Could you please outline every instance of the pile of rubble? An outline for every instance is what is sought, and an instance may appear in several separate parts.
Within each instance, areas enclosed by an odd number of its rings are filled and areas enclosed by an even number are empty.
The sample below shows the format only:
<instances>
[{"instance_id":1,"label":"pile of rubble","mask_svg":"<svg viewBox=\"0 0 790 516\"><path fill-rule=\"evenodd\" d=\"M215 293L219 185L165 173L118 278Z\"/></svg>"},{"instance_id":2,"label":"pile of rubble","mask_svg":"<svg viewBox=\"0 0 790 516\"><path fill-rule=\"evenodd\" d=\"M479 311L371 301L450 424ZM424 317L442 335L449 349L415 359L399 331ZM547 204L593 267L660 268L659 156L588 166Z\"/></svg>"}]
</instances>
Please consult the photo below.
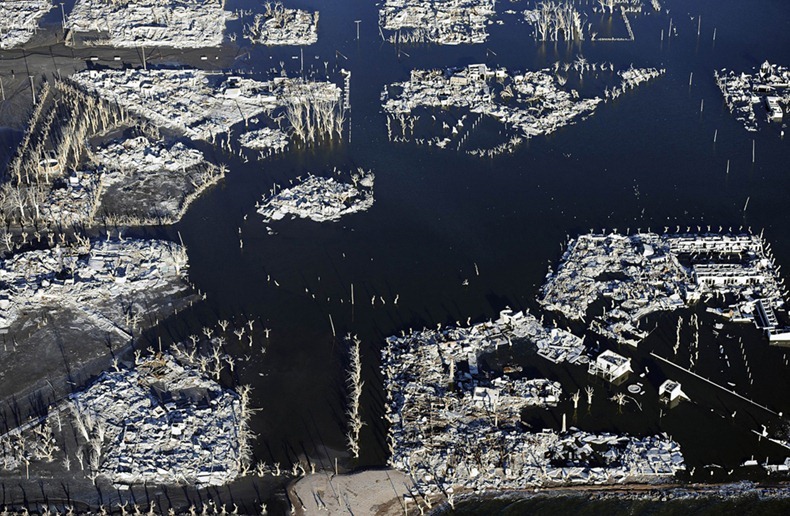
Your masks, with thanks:
<instances>
[{"instance_id":1,"label":"pile of rubble","mask_svg":"<svg viewBox=\"0 0 790 516\"><path fill-rule=\"evenodd\" d=\"M542 289L541 305L573 320L584 321L592 304L608 299L611 305L600 314L594 314L590 327L599 333L623 343L636 346L647 334L639 325L641 319L651 313L682 308L705 297L706 301L715 295L729 298L734 302L728 310L718 310L736 320L751 320L767 329L764 319L772 319L771 315L760 316L783 305L782 292L773 263L760 237L752 235L660 235L653 233L641 233L630 236L613 233L582 235L569 243L557 271L551 275Z\"/></svg>"},{"instance_id":2,"label":"pile of rubble","mask_svg":"<svg viewBox=\"0 0 790 516\"><path fill-rule=\"evenodd\" d=\"M111 143L96 150L90 156L91 161L97 165L99 178L97 211L104 214L136 218L154 218L161 221L172 223L180 219L191 201L205 189L223 177L223 169L207 162L202 152L178 142L168 145L162 142L155 142L144 135Z\"/></svg>"},{"instance_id":3,"label":"pile of rubble","mask_svg":"<svg viewBox=\"0 0 790 516\"><path fill-rule=\"evenodd\" d=\"M389 40L394 43L415 43L428 42L447 45L484 43L488 37L486 27L495 14L495 0L386 0L379 11L379 22L382 29L388 31L397 31L396 34L390 35Z\"/></svg>"},{"instance_id":4,"label":"pile of rubble","mask_svg":"<svg viewBox=\"0 0 790 516\"><path fill-rule=\"evenodd\" d=\"M0 2L0 49L8 49L17 47L26 43L30 40L38 28L38 22L44 15L52 9L53 5L48 0L6 0Z\"/></svg>"},{"instance_id":5,"label":"pile of rubble","mask_svg":"<svg viewBox=\"0 0 790 516\"><path fill-rule=\"evenodd\" d=\"M372 206L374 201L373 194L374 176L372 172L360 169L352 175L352 184L338 181L331 177L325 178L309 175L304 181L298 182L295 186L279 191L273 190L270 196L264 196L263 203L256 206L258 213L264 217L264 221L280 220L289 215L293 217L307 218L317 222L334 221L346 215L367 210Z\"/></svg>"},{"instance_id":6,"label":"pile of rubble","mask_svg":"<svg viewBox=\"0 0 790 516\"><path fill-rule=\"evenodd\" d=\"M86 451L91 472L107 478L115 484L154 484L223 485L235 479L249 459L247 419L249 412L237 394L222 387L193 368L183 366L168 355L160 354L143 359L134 369L103 373L90 387L71 396L73 423L81 446L79 452Z\"/></svg>"},{"instance_id":7,"label":"pile of rubble","mask_svg":"<svg viewBox=\"0 0 790 516\"><path fill-rule=\"evenodd\" d=\"M386 87L382 96L384 111L397 116L412 114L419 108L457 108L492 117L500 122L516 129L522 136L529 137L550 133L572 122L574 118L591 113L602 99L596 97L588 99L578 99L578 93L561 90L555 78L546 71L528 72L510 75L505 69L489 69L485 64L475 64L459 70L437 71L413 70L409 81L393 84Z\"/></svg>"},{"instance_id":8,"label":"pile of rubble","mask_svg":"<svg viewBox=\"0 0 790 516\"><path fill-rule=\"evenodd\" d=\"M102 45L125 48L162 46L176 48L192 48L217 47L222 44L227 14L224 10L224 0L142 0L128 1L78 0L66 21L66 28L71 31L67 43L72 43L78 38L81 45Z\"/></svg>"},{"instance_id":9,"label":"pile of rubble","mask_svg":"<svg viewBox=\"0 0 790 516\"><path fill-rule=\"evenodd\" d=\"M318 39L317 27L319 16L319 12L310 12L302 10L285 8L281 2L268 2L266 6L266 12L262 14L256 14L253 23L244 27L245 36L254 43L273 46L278 45L310 45L316 43Z\"/></svg>"},{"instance_id":10,"label":"pile of rubble","mask_svg":"<svg viewBox=\"0 0 790 516\"><path fill-rule=\"evenodd\" d=\"M70 310L79 314L93 326L111 334L117 334L125 342L129 342L133 331L145 321L144 317L155 313L157 305L173 305L173 297L189 290L187 279L187 257L184 248L169 242L154 240L124 240L120 241L97 241L74 247L58 247L21 253L0 262L0 283L3 293L0 299L0 331L7 330L27 314L46 308L53 313L59 310Z\"/></svg>"},{"instance_id":11,"label":"pile of rubble","mask_svg":"<svg viewBox=\"0 0 790 516\"><path fill-rule=\"evenodd\" d=\"M242 146L249 149L263 151L267 151L277 153L286 150L290 142L288 134L282 130L265 127L260 129L244 133L239 137L239 141Z\"/></svg>"},{"instance_id":12,"label":"pile of rubble","mask_svg":"<svg viewBox=\"0 0 790 516\"><path fill-rule=\"evenodd\" d=\"M522 489L526 486L543 486L576 483L606 483L632 481L652 481L673 475L685 467L679 446L665 436L638 438L605 434L595 435L577 430L528 432L521 423L521 413L528 407L554 407L559 400L562 390L558 383L543 379L512 378L508 375L485 369L486 356L500 346L523 345L526 340L541 349L556 345L558 332L568 343L564 360L577 361L583 347L581 339L561 330L544 328L532 315L503 311L498 320L463 328L424 330L398 337L389 337L382 353L382 369L387 397L386 418L390 425L388 437L391 465L411 475L423 496L452 493L459 490Z\"/></svg>"},{"instance_id":13,"label":"pile of rubble","mask_svg":"<svg viewBox=\"0 0 790 516\"><path fill-rule=\"evenodd\" d=\"M744 126L749 131L757 131L758 124L754 106L763 104L768 122L782 122L784 114L790 107L790 68L771 64L766 60L754 74L738 73L724 69L713 73L729 109Z\"/></svg>"}]
</instances>

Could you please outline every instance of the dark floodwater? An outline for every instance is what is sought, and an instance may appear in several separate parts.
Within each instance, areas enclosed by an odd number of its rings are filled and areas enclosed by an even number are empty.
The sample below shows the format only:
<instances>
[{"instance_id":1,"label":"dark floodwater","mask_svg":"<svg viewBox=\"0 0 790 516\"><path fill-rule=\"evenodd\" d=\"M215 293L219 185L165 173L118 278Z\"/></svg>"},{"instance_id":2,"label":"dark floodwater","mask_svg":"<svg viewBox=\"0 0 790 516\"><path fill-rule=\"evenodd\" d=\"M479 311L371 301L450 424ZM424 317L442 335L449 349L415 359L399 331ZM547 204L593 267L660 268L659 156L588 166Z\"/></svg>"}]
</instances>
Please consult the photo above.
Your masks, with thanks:
<instances>
[{"instance_id":1,"label":"dark floodwater","mask_svg":"<svg viewBox=\"0 0 790 516\"><path fill-rule=\"evenodd\" d=\"M235 353L251 357L235 368L238 381L252 383L259 412L253 422L258 458L286 463L303 454L327 469L336 455L346 469L386 463L383 397L377 354L386 336L411 328L493 317L504 307L536 309L535 298L550 262L557 262L565 236L596 229L701 225L763 227L780 264L790 265L790 221L787 211L790 148L775 129L749 134L729 114L712 77L715 68L749 71L764 61L790 65L790 8L785 0L663 0L671 14L632 16L635 43L536 44L515 16L504 17L505 26L491 26L487 44L455 47L408 46L399 59L396 47L379 39L374 3L337 0L327 2L289 1L289 6L321 9L319 43L304 50L304 73L323 75L324 67L351 69L351 140L252 163L209 149L215 160L231 168L226 180L200 197L177 226L139 233L183 240L189 250L192 280L208 297L202 305L167 322L150 337L177 341L220 319L256 320L256 339L263 341L263 327L272 329L265 354L237 343ZM590 62L612 61L619 70L629 66L667 68L667 74L599 107L591 118L525 144L513 155L483 160L440 149L388 143L379 96L385 84L407 79L412 68L439 68L481 62L514 70L538 69L582 54ZM748 458L780 462L789 452L758 438L750 430L777 424L777 418L650 358L649 350L670 357L677 314L657 318L659 329L637 350L624 350L646 374L642 411L631 404L620 415L612 403L604 402L605 386L597 384L597 405L568 419L583 430L640 433L666 432L679 441L697 480L729 480L753 475L735 467ZM297 176L360 166L376 172L375 203L371 210L331 223L285 221L269 224L276 234L270 236L253 207L273 183L284 184ZM718 339L711 332L713 321L701 314L703 332L700 370L779 411L790 413L790 378L782 350L770 347L752 327L725 327ZM365 376L363 446L359 462L344 456L344 343L331 335L330 315L339 336L351 331L362 337ZM299 49L231 48L228 69L263 78L273 66L300 73ZM583 369L554 366L523 350L513 351L525 367L562 382L569 393L590 382ZM662 414L655 399L657 387L668 375L680 380L694 401ZM756 383L748 386L743 361L724 372L717 346L737 346L738 336L744 340ZM533 425L559 429L563 412L572 413L567 403L549 412L527 415ZM671 17L679 36L659 40ZM501 2L497 9L523 9L525 4ZM355 19L361 20L361 41L355 41ZM385 297L387 305L369 303L373 295ZM355 287L356 307L349 306L351 283ZM228 9L254 4L229 0ZM751 163L752 139L756 140L756 164ZM702 34L697 38L698 14L702 14Z\"/></svg>"}]
</instances>

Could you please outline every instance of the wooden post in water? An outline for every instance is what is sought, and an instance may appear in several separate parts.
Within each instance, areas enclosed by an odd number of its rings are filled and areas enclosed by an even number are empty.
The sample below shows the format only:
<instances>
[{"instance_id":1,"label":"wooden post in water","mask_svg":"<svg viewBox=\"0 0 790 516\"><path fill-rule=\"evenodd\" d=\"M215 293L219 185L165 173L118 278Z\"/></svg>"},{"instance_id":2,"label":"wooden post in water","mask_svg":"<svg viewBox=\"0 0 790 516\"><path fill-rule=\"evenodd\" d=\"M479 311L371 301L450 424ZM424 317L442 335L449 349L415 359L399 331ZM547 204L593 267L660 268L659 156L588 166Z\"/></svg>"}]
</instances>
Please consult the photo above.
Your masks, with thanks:
<instances>
[{"instance_id":1,"label":"wooden post in water","mask_svg":"<svg viewBox=\"0 0 790 516\"><path fill-rule=\"evenodd\" d=\"M756 145L754 138L753 141L752 163L755 163L755 153L756 149L755 145Z\"/></svg>"},{"instance_id":2,"label":"wooden post in water","mask_svg":"<svg viewBox=\"0 0 790 516\"><path fill-rule=\"evenodd\" d=\"M690 73L689 83L689 87L693 86L692 85L693 77L693 72Z\"/></svg>"},{"instance_id":3,"label":"wooden post in water","mask_svg":"<svg viewBox=\"0 0 790 516\"><path fill-rule=\"evenodd\" d=\"M700 36L701 30L701 14L698 18L698 37Z\"/></svg>"},{"instance_id":4,"label":"wooden post in water","mask_svg":"<svg viewBox=\"0 0 790 516\"><path fill-rule=\"evenodd\" d=\"M716 28L714 28L713 35L713 40L715 43L716 39Z\"/></svg>"},{"instance_id":5,"label":"wooden post in water","mask_svg":"<svg viewBox=\"0 0 790 516\"><path fill-rule=\"evenodd\" d=\"M716 129L714 133L714 137L713 142L716 143L717 139L717 134L718 130Z\"/></svg>"}]
</instances>

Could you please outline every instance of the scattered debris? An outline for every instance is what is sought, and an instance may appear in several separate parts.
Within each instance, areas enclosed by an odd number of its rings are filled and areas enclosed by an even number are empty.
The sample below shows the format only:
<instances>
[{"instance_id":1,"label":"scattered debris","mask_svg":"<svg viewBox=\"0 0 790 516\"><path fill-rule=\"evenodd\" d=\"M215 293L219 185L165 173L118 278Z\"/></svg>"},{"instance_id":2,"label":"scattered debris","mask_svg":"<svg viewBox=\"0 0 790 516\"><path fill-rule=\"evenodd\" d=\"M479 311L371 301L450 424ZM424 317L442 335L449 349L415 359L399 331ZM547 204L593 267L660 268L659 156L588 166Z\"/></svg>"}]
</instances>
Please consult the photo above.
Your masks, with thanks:
<instances>
[{"instance_id":1,"label":"scattered debris","mask_svg":"<svg viewBox=\"0 0 790 516\"><path fill-rule=\"evenodd\" d=\"M28 42L37 30L39 20L54 7L48 0L6 0L0 2L0 49L9 49L21 46Z\"/></svg>"},{"instance_id":2,"label":"scattered debris","mask_svg":"<svg viewBox=\"0 0 790 516\"><path fill-rule=\"evenodd\" d=\"M744 126L749 131L758 131L757 116L755 112L755 106L763 106L762 112L768 122L782 123L785 110L790 109L790 68L771 64L766 60L754 74L738 73L724 69L714 72L717 84L721 90L728 108Z\"/></svg>"},{"instance_id":3,"label":"scattered debris","mask_svg":"<svg viewBox=\"0 0 790 516\"><path fill-rule=\"evenodd\" d=\"M132 369L104 373L88 388L70 396L71 409L78 438L89 459L91 473L106 477L115 484L172 484L223 485L235 479L250 458L250 432L247 426L250 410L236 393L222 389L220 385L191 367L182 366L168 354L158 354L143 359Z\"/></svg>"},{"instance_id":4,"label":"scattered debris","mask_svg":"<svg viewBox=\"0 0 790 516\"><path fill-rule=\"evenodd\" d=\"M307 218L317 222L334 221L348 214L368 210L374 203L373 193L374 173L360 169L351 175L352 184L340 182L331 177L325 178L310 175L303 181L290 188L277 192L275 187L269 196L263 198L263 203L258 205L258 213L264 217L264 222L282 219L289 214L294 217Z\"/></svg>"},{"instance_id":5,"label":"scattered debris","mask_svg":"<svg viewBox=\"0 0 790 516\"><path fill-rule=\"evenodd\" d=\"M120 336L123 342L131 342L131 334L141 327L145 317L155 313L157 306L173 305L172 297L190 289L186 283L187 257L184 248L170 242L150 240L97 241L90 243L86 239L81 246L55 248L21 253L0 262L0 282L4 296L0 303L0 332L10 332L16 324L35 312L45 309L53 313L59 310L68 310L78 313L90 324L106 332Z\"/></svg>"},{"instance_id":6,"label":"scattered debris","mask_svg":"<svg viewBox=\"0 0 790 516\"><path fill-rule=\"evenodd\" d=\"M389 139L397 141L423 141L415 136L415 124L426 107L431 119L436 123L438 107L444 112L451 108L492 118L517 132L516 136L528 138L551 133L576 119L590 114L603 99L596 97L581 100L576 90L566 91L560 88L568 79L558 75L560 63L556 63L553 76L550 69L520 73L510 73L503 68L491 69L484 64L473 64L461 69L435 70L412 70L409 81L388 85L382 94L383 107L388 116L387 121ZM480 121L476 119L468 128L464 125L465 113L454 126L443 122L441 127L447 136L427 139L427 144L445 148L457 134L458 150ZM658 69L632 69L621 72L622 85L605 90L606 98L614 98L629 89L661 74ZM581 57L575 63L566 65L563 71L576 70L581 75L590 70L603 70L604 66L589 63ZM468 152L483 156L490 156L511 150L516 141L511 139L508 143L490 150L478 149Z\"/></svg>"},{"instance_id":7,"label":"scattered debris","mask_svg":"<svg viewBox=\"0 0 790 516\"><path fill-rule=\"evenodd\" d=\"M559 360L577 361L583 347L581 339L561 330L544 328L531 314L503 311L498 320L463 328L418 331L399 337L389 337L382 353L382 368L387 396L387 420L390 425L388 440L392 466L411 475L422 497L466 490L522 489L526 486L542 486L579 483L588 484L633 481L652 481L671 476L685 468L679 446L665 436L638 438L605 434L596 435L577 430L529 432L520 422L523 409L530 406L547 407L556 405L561 389L559 384L542 379L512 378L483 370L486 354L500 346L521 345L529 341L541 349L554 346L563 340L571 346Z\"/></svg>"},{"instance_id":8,"label":"scattered debris","mask_svg":"<svg viewBox=\"0 0 790 516\"><path fill-rule=\"evenodd\" d=\"M263 151L268 150L269 153L276 153L283 152L288 146L290 142L288 134L281 130L264 127L264 128L244 133L240 136L239 141L242 147L255 150Z\"/></svg>"},{"instance_id":9,"label":"scattered debris","mask_svg":"<svg viewBox=\"0 0 790 516\"><path fill-rule=\"evenodd\" d=\"M484 43L488 37L486 26L495 14L495 0L386 0L379 13L379 23L381 28L387 31L398 31L388 37L391 43L419 43L428 42L447 45Z\"/></svg>"},{"instance_id":10,"label":"scattered debris","mask_svg":"<svg viewBox=\"0 0 790 516\"><path fill-rule=\"evenodd\" d=\"M273 46L280 45L307 46L316 43L318 39L317 27L319 16L318 12L310 12L303 10L285 8L280 1L265 3L266 10L264 14L256 14L253 23L245 26L245 36L254 43Z\"/></svg>"},{"instance_id":11,"label":"scattered debris","mask_svg":"<svg viewBox=\"0 0 790 516\"><path fill-rule=\"evenodd\" d=\"M78 0L66 21L65 28L70 31L66 43L90 46L108 46L124 48L153 47L192 48L217 47L222 44L227 14L224 10L224 0L144 0L126 1Z\"/></svg>"},{"instance_id":12,"label":"scattered debris","mask_svg":"<svg viewBox=\"0 0 790 516\"><path fill-rule=\"evenodd\" d=\"M89 158L99 166L98 200L95 209L106 218L127 222L153 219L164 223L173 223L179 220L193 199L224 176L224 167L218 167L207 162L202 152L178 142L167 145L163 142L155 142L144 135L113 142L94 151Z\"/></svg>"},{"instance_id":13,"label":"scattered debris","mask_svg":"<svg viewBox=\"0 0 790 516\"><path fill-rule=\"evenodd\" d=\"M556 273L551 273L542 289L541 306L560 313L572 320L581 321L592 315L591 329L618 342L636 346L648 333L639 327L640 320L651 313L679 309L703 299L708 304L714 295L731 300L727 309L713 307L708 309L735 321L752 321L778 340L787 332L779 328L774 310L783 307L782 290L769 252L760 237L746 234L671 234L640 233L630 236L611 233L582 235L569 243ZM604 306L602 313L588 314L588 307L606 298L610 299L611 307Z\"/></svg>"},{"instance_id":14,"label":"scattered debris","mask_svg":"<svg viewBox=\"0 0 790 516\"><path fill-rule=\"evenodd\" d=\"M235 124L244 121L247 126L256 115L263 113L271 114L279 109L291 125L294 134L303 142L315 142L322 136L329 138L335 133L342 134L345 118L341 103L341 89L333 83L278 77L266 82L192 69L180 70L129 70L92 70L79 72L71 78L84 88L112 101L155 124L192 138L216 142L218 136L229 133Z\"/></svg>"}]
</instances>

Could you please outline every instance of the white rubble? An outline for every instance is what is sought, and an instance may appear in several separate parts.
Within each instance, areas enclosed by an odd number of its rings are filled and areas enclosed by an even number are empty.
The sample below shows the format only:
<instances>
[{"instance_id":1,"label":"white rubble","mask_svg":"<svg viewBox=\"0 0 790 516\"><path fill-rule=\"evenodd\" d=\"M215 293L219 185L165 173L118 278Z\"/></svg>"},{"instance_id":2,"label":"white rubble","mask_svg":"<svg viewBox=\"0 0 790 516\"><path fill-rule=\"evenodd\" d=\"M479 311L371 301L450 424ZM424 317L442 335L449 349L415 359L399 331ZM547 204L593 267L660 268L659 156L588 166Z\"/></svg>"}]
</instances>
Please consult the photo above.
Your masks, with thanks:
<instances>
[{"instance_id":1,"label":"white rubble","mask_svg":"<svg viewBox=\"0 0 790 516\"><path fill-rule=\"evenodd\" d=\"M264 217L264 222L280 220L289 215L293 217L307 218L317 222L334 221L349 214L367 210L372 206L374 201L373 194L374 174L360 169L352 176L352 184L337 181L333 177L325 178L310 175L304 180L290 188L282 190L264 198L257 211Z\"/></svg>"},{"instance_id":2,"label":"white rubble","mask_svg":"<svg viewBox=\"0 0 790 516\"><path fill-rule=\"evenodd\" d=\"M389 423L390 465L412 476L422 494L434 494L465 490L522 489L526 486L652 481L671 477L685 466L678 444L664 436L639 438L606 434L591 434L571 428L569 432L552 431L528 432L521 423L521 412L528 407L554 407L559 400L561 388L558 383L542 379L513 378L490 371L480 372L481 358L502 346L517 346L528 340L541 350L558 345L558 334L563 334L564 352L554 357L577 363L583 348L582 340L562 330L544 328L531 314L502 311L499 320L474 325L468 328L428 329L387 339L387 346L382 351L382 369L387 397L386 418Z\"/></svg>"},{"instance_id":3,"label":"white rubble","mask_svg":"<svg viewBox=\"0 0 790 516\"><path fill-rule=\"evenodd\" d=\"M160 354L143 359L134 369L103 373L89 388L70 396L71 411L78 438L87 451L91 472L107 478L116 485L155 484L223 485L235 479L246 459L248 433L239 396L192 368L183 366L168 355Z\"/></svg>"},{"instance_id":4,"label":"white rubble","mask_svg":"<svg viewBox=\"0 0 790 516\"><path fill-rule=\"evenodd\" d=\"M319 18L319 13L296 9L285 8L281 2L267 2L265 13L255 15L253 23L245 26L245 36L254 43L272 46L281 45L305 46L316 43L318 39L317 25Z\"/></svg>"},{"instance_id":5,"label":"white rubble","mask_svg":"<svg viewBox=\"0 0 790 516\"><path fill-rule=\"evenodd\" d=\"M236 76L227 77L221 74L192 69L182 70L128 70L90 70L79 72L71 78L81 87L123 107L129 111L158 125L189 137L213 142L218 135L228 133L235 124L243 121L247 122L256 115L282 109L298 134L307 137L305 126L312 129L328 120L334 124L328 112L335 113L340 101L341 89L331 82L307 81L282 77L263 82Z\"/></svg>"},{"instance_id":6,"label":"white rubble","mask_svg":"<svg viewBox=\"0 0 790 516\"><path fill-rule=\"evenodd\" d=\"M726 70L714 71L714 76L729 109L744 126L749 131L758 131L758 120L755 110L755 106L764 105L763 112L769 122L782 122L785 114L790 108L790 68L765 62L752 74L741 73L737 74L733 71Z\"/></svg>"},{"instance_id":7,"label":"white rubble","mask_svg":"<svg viewBox=\"0 0 790 516\"><path fill-rule=\"evenodd\" d=\"M383 108L387 114L400 121L404 140L414 135L414 119L409 118L422 108L457 108L484 116L489 116L515 129L522 136L528 138L551 133L581 116L590 115L603 99L599 97L580 99L576 90L564 91L560 86L565 84L566 78L552 75L550 69L511 74L503 68L491 69L484 64L474 64L461 69L439 70L412 70L409 81L388 85L382 94ZM621 72L622 85L606 91L606 97L614 97L639 84L660 75L662 71L651 69L631 69ZM575 68L581 74L594 68L582 58L577 61ZM442 147L451 141L447 138L436 145ZM391 121L388 117L388 128L391 138L392 132ZM565 68L566 73L571 67L569 63ZM454 135L459 129L453 127Z\"/></svg>"},{"instance_id":8,"label":"white rubble","mask_svg":"<svg viewBox=\"0 0 790 516\"><path fill-rule=\"evenodd\" d=\"M652 313L679 309L713 295L730 296L735 302L728 310L718 310L724 315L737 320L751 320L767 330L776 330L776 324L768 324L773 309L783 306L782 294L774 267L761 238L753 235L704 234L664 235L641 233L631 236L612 233L582 235L570 242L555 273L551 273L542 288L541 305L577 321L584 321L592 304L607 299L610 304L602 314L594 314L590 327L602 335L636 346L648 333L638 328L639 320Z\"/></svg>"},{"instance_id":9,"label":"white rubble","mask_svg":"<svg viewBox=\"0 0 790 516\"><path fill-rule=\"evenodd\" d=\"M379 12L379 23L382 30L398 32L388 38L392 43L414 43L429 42L446 45L484 43L489 36L485 28L495 14L495 0L385 0Z\"/></svg>"},{"instance_id":10,"label":"white rubble","mask_svg":"<svg viewBox=\"0 0 790 516\"><path fill-rule=\"evenodd\" d=\"M27 313L43 308L69 309L79 313L94 326L109 333L117 334L127 343L145 315L158 304L163 305L173 301L169 297L181 294L190 289L187 283L187 257L184 248L166 241L129 239L122 241L98 241L76 248L62 247L24 252L0 262L0 284L3 292L0 304L0 331L6 330Z\"/></svg>"},{"instance_id":11,"label":"white rubble","mask_svg":"<svg viewBox=\"0 0 790 516\"><path fill-rule=\"evenodd\" d=\"M217 47L222 44L227 14L224 10L224 0L125 0L117 1L95 0L78 0L66 21L66 28L72 32L66 43L73 42L76 34L82 45L102 45L125 48L151 47L193 48Z\"/></svg>"},{"instance_id":12,"label":"white rubble","mask_svg":"<svg viewBox=\"0 0 790 516\"><path fill-rule=\"evenodd\" d=\"M239 141L242 146L246 148L260 151L269 150L274 153L285 151L290 142L288 134L282 130L265 127L260 129L244 133L239 137Z\"/></svg>"},{"instance_id":13,"label":"white rubble","mask_svg":"<svg viewBox=\"0 0 790 516\"><path fill-rule=\"evenodd\" d=\"M223 169L207 162L202 152L178 142L168 145L163 142L156 142L144 136L140 136L114 142L93 151L90 158L98 167L97 174L99 178L97 210L113 214L155 218L168 222L175 222L183 215L192 199L198 196L203 190L223 177Z\"/></svg>"},{"instance_id":14,"label":"white rubble","mask_svg":"<svg viewBox=\"0 0 790 516\"><path fill-rule=\"evenodd\" d=\"M32 37L38 28L38 23L41 18L54 7L49 0L6 0L0 2L0 49L11 49L27 43Z\"/></svg>"}]
</instances>

